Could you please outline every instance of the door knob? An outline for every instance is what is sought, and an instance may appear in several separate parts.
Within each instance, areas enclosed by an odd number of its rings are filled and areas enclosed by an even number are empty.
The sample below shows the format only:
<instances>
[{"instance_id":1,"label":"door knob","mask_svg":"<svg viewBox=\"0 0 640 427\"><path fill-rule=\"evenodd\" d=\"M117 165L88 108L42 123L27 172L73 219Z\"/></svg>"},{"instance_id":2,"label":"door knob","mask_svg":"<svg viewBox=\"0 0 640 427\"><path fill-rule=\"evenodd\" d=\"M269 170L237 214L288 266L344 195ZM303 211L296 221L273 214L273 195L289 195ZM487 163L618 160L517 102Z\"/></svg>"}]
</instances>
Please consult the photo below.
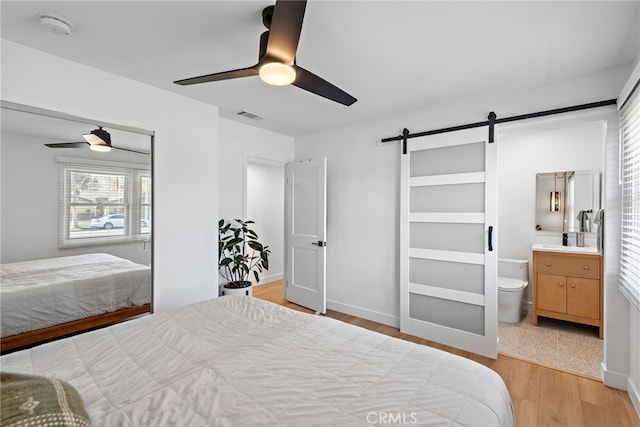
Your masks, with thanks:
<instances>
[{"instance_id":1,"label":"door knob","mask_svg":"<svg viewBox=\"0 0 640 427\"><path fill-rule=\"evenodd\" d=\"M585 270L589 270L589 266L585 265L584 268Z\"/></svg>"},{"instance_id":2,"label":"door knob","mask_svg":"<svg viewBox=\"0 0 640 427\"><path fill-rule=\"evenodd\" d=\"M317 241L319 242L312 242L312 245L315 245L321 247L326 247L326 242L322 241Z\"/></svg>"},{"instance_id":3,"label":"door knob","mask_svg":"<svg viewBox=\"0 0 640 427\"><path fill-rule=\"evenodd\" d=\"M571 288L575 288L575 284L573 284L572 283Z\"/></svg>"},{"instance_id":4,"label":"door knob","mask_svg":"<svg viewBox=\"0 0 640 427\"><path fill-rule=\"evenodd\" d=\"M550 262L546 262L546 266L550 267L551 265L551 263Z\"/></svg>"},{"instance_id":5,"label":"door knob","mask_svg":"<svg viewBox=\"0 0 640 427\"><path fill-rule=\"evenodd\" d=\"M561 287L565 285L562 283L558 283L558 287L559 286Z\"/></svg>"}]
</instances>

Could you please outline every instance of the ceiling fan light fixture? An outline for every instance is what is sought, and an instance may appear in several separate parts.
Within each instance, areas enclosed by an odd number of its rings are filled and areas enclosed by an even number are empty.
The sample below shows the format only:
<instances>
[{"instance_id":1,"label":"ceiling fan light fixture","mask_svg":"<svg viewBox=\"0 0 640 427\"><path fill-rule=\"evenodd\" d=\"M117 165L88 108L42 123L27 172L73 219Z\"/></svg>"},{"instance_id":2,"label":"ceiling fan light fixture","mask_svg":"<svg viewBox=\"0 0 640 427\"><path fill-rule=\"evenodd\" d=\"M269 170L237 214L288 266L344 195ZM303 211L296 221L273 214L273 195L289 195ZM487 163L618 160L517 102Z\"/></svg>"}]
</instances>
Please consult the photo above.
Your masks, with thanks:
<instances>
[{"instance_id":1,"label":"ceiling fan light fixture","mask_svg":"<svg viewBox=\"0 0 640 427\"><path fill-rule=\"evenodd\" d=\"M278 86L290 85L296 78L296 72L292 66L283 63L275 62L270 62L263 65L259 68L259 77L266 83Z\"/></svg>"},{"instance_id":2,"label":"ceiling fan light fixture","mask_svg":"<svg viewBox=\"0 0 640 427\"><path fill-rule=\"evenodd\" d=\"M90 149L94 151L101 152L110 152L112 148L110 145L104 144L90 144Z\"/></svg>"}]
</instances>

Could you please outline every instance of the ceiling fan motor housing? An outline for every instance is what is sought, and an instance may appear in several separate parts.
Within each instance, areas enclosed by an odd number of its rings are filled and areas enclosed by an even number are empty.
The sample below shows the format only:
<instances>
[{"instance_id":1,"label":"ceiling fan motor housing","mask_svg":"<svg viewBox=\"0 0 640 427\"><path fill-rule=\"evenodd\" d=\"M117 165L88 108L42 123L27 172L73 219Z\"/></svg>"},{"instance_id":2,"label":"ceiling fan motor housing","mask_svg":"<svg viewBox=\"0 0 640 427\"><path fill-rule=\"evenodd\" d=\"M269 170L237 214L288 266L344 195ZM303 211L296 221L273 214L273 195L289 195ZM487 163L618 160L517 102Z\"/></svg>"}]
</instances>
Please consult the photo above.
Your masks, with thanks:
<instances>
[{"instance_id":1,"label":"ceiling fan motor housing","mask_svg":"<svg viewBox=\"0 0 640 427\"><path fill-rule=\"evenodd\" d=\"M92 131L91 132L91 133L97 136L109 145L110 145L111 141L110 139L110 135L107 131L102 129L102 127L99 128Z\"/></svg>"},{"instance_id":2,"label":"ceiling fan motor housing","mask_svg":"<svg viewBox=\"0 0 640 427\"><path fill-rule=\"evenodd\" d=\"M272 18L275 7L274 5L270 5L272 6L267 6L262 12L262 18L264 26L268 29L272 28L271 27Z\"/></svg>"}]
</instances>

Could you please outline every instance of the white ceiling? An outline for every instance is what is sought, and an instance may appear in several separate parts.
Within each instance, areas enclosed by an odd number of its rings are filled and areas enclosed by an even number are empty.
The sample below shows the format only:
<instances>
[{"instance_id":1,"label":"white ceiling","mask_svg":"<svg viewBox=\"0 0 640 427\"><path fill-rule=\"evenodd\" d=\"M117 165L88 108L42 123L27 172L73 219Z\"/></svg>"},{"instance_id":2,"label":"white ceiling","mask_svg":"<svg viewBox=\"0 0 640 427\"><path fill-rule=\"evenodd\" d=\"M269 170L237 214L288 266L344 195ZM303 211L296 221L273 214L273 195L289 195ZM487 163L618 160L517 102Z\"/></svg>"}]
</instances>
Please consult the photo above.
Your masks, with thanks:
<instances>
[{"instance_id":1,"label":"white ceiling","mask_svg":"<svg viewBox=\"0 0 640 427\"><path fill-rule=\"evenodd\" d=\"M633 62L640 51L640 1L501 2L367 1L330 1L312 0L308 3L297 55L298 64L331 82L358 98L358 102L348 108L292 86L274 87L265 84L255 77L183 87L173 84L174 80L249 66L257 62L259 36L264 30L260 11L274 1L1 1L1 34L3 38L218 106L222 115L259 127L294 136L392 116L442 102L447 99L494 90L542 87ZM75 26L70 37L57 36L40 29L37 14L49 12L65 17ZM242 109L263 117L261 121L251 121L234 115Z\"/></svg>"}]
</instances>

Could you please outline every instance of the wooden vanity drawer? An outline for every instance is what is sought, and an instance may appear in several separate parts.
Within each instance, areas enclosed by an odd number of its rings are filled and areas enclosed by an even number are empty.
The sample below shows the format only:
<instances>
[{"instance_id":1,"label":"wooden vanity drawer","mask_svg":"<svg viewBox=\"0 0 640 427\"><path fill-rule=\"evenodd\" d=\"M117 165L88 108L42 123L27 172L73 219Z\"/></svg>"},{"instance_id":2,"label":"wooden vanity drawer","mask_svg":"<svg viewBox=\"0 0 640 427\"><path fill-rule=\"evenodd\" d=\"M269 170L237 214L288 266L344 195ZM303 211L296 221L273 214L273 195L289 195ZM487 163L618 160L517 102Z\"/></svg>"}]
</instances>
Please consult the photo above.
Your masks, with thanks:
<instances>
[{"instance_id":1,"label":"wooden vanity drawer","mask_svg":"<svg viewBox=\"0 0 640 427\"><path fill-rule=\"evenodd\" d=\"M597 279L601 276L599 271L600 263L599 257L574 256L572 255L547 253L538 253L537 272L539 273L570 276Z\"/></svg>"}]
</instances>

